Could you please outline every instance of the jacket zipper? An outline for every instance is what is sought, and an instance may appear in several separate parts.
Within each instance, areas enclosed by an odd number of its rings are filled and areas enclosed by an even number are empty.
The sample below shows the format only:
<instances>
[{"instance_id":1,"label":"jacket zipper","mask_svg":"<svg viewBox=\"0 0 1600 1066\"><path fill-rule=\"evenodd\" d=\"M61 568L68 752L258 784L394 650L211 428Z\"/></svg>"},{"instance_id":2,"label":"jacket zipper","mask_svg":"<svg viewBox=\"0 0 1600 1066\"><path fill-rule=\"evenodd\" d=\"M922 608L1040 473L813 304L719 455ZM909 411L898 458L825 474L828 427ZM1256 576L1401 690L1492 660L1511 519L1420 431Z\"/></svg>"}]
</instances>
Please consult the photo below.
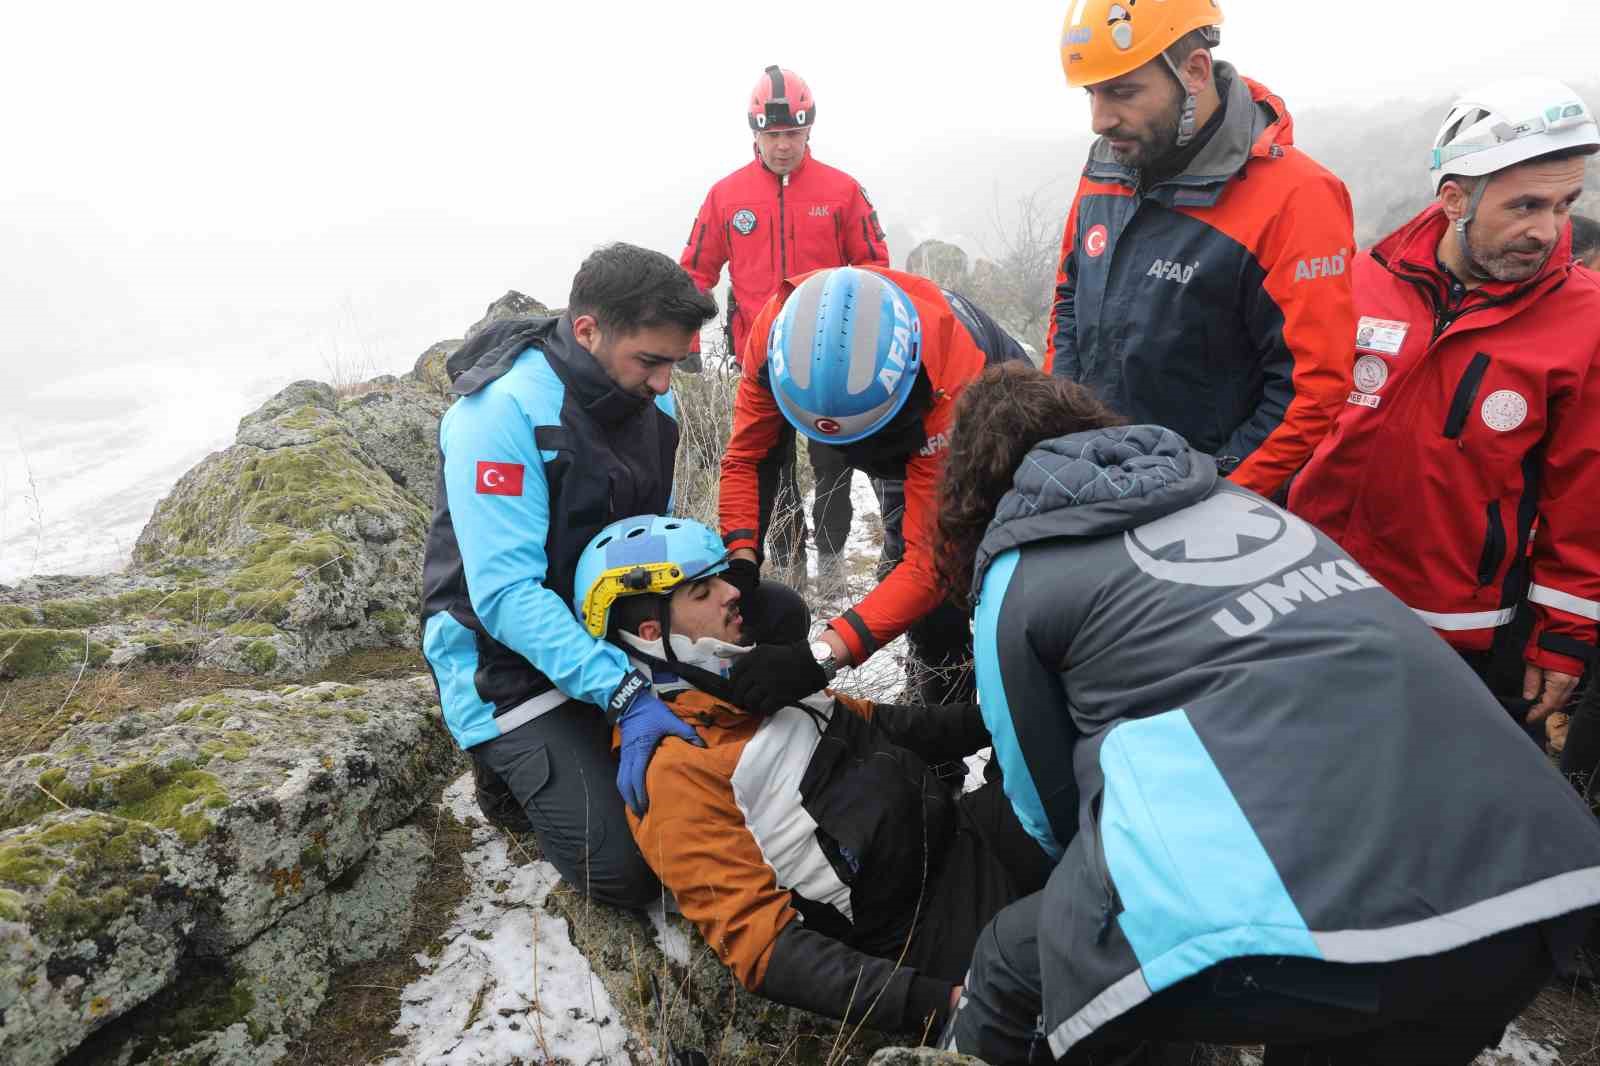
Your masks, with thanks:
<instances>
[{"instance_id":1,"label":"jacket zipper","mask_svg":"<svg viewBox=\"0 0 1600 1066\"><path fill-rule=\"evenodd\" d=\"M1458 439L1463 431L1471 407L1491 360L1489 355L1480 351L1472 359L1459 382L1451 402L1443 428L1443 436L1448 439Z\"/></svg>"},{"instance_id":2,"label":"jacket zipper","mask_svg":"<svg viewBox=\"0 0 1600 1066\"><path fill-rule=\"evenodd\" d=\"M1494 579L1505 556L1506 542L1506 533L1502 519L1499 500L1488 502L1486 509L1486 527L1485 540L1478 567L1478 584L1480 588L1489 585Z\"/></svg>"},{"instance_id":3,"label":"jacket zipper","mask_svg":"<svg viewBox=\"0 0 1600 1066\"><path fill-rule=\"evenodd\" d=\"M777 223L778 227L780 259L778 280L780 284L788 277L786 247L786 225L787 219L784 200L784 192L787 186L789 176L785 174L779 178L778 199L778 214Z\"/></svg>"},{"instance_id":4,"label":"jacket zipper","mask_svg":"<svg viewBox=\"0 0 1600 1066\"><path fill-rule=\"evenodd\" d=\"M1115 886L1110 877L1108 864L1105 858L1100 820L1103 795L1103 788L1091 804L1090 832L1091 836L1088 854L1094 873L1098 876L1103 892L1101 920L1096 935L1096 943L1104 945L1109 937L1113 923L1122 909Z\"/></svg>"}]
</instances>

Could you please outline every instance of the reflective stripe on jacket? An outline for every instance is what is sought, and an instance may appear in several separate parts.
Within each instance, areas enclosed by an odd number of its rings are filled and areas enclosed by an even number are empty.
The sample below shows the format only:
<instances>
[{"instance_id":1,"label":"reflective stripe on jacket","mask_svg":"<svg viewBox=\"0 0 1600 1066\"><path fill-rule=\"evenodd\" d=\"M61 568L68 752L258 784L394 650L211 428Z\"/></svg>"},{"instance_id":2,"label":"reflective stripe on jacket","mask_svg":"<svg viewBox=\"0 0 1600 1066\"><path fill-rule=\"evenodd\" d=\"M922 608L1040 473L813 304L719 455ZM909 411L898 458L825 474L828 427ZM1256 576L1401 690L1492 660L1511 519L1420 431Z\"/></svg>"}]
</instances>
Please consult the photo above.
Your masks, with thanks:
<instances>
[{"instance_id":1,"label":"reflective stripe on jacket","mask_svg":"<svg viewBox=\"0 0 1600 1066\"><path fill-rule=\"evenodd\" d=\"M875 211L861 186L847 174L812 158L808 148L803 162L787 176L774 175L758 158L715 184L702 204L679 262L704 292L715 288L725 263L729 268L732 291L732 338L735 358L743 365L752 319L784 278L824 268L852 265L889 266L889 251Z\"/></svg>"},{"instance_id":2,"label":"reflective stripe on jacket","mask_svg":"<svg viewBox=\"0 0 1600 1066\"><path fill-rule=\"evenodd\" d=\"M1067 222L1045 361L1046 369L1092 388L1100 398L1132 421L1166 425L1230 469L1233 481L1269 496L1303 464L1330 425L1349 388L1349 338L1355 330L1347 265L1355 251L1351 202L1343 183L1293 145L1293 124L1281 99L1218 63L1229 97L1222 125L1183 173L1142 191L1139 172L1117 163L1104 140L1093 148Z\"/></svg>"},{"instance_id":3,"label":"reflective stripe on jacket","mask_svg":"<svg viewBox=\"0 0 1600 1066\"><path fill-rule=\"evenodd\" d=\"M1458 649L1484 650L1526 597L1537 619L1524 657L1539 666L1579 675L1595 649L1600 610L1600 278L1571 264L1569 228L1540 274L1524 283L1491 283L1469 291L1439 267L1435 252L1449 222L1436 204L1356 261L1354 279L1360 327L1353 340L1354 386L1333 428L1293 486L1289 506L1328 534Z\"/></svg>"}]
</instances>

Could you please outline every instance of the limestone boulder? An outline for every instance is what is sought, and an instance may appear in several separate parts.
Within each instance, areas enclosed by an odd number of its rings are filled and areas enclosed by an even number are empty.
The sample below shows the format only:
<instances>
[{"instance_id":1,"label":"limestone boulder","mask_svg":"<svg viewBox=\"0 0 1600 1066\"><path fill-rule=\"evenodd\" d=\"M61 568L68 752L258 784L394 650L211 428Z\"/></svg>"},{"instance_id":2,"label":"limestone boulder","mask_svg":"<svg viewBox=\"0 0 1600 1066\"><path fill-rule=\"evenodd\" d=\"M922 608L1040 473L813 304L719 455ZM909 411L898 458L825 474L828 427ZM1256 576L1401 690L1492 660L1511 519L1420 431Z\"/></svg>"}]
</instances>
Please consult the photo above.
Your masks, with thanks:
<instances>
[{"instance_id":1,"label":"limestone boulder","mask_svg":"<svg viewBox=\"0 0 1600 1066\"><path fill-rule=\"evenodd\" d=\"M52 1063L108 1023L148 1001L167 996L177 1006L153 1012L158 1020L188 1009L193 1039L240 1045L237 1056L193 1061L272 1062L263 1045L269 1036L298 1033L319 1005L329 972L397 944L419 869L419 837L388 834L462 767L461 756L439 720L431 680L422 677L360 686L325 684L265 690L229 690L104 722L72 725L46 751L17 757L0 769L0 1062ZM152 1037L144 1020L116 1025L115 1041L124 1049ZM187 1040L163 1020L158 1039Z\"/></svg>"}]
</instances>

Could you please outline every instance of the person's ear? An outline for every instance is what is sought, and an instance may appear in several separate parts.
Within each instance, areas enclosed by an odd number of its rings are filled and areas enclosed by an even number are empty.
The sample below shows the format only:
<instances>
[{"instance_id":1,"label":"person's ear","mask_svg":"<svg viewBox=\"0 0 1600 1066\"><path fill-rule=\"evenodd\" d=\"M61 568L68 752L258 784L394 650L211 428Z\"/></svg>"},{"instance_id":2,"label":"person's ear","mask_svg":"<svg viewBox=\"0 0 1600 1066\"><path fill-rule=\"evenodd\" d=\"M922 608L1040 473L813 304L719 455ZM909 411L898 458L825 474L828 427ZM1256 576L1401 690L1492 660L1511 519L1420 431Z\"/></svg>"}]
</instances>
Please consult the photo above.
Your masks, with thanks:
<instances>
[{"instance_id":1,"label":"person's ear","mask_svg":"<svg viewBox=\"0 0 1600 1066\"><path fill-rule=\"evenodd\" d=\"M648 641L655 641L661 639L662 631L659 621L652 619L646 619L639 624L637 635L642 639Z\"/></svg>"},{"instance_id":2,"label":"person's ear","mask_svg":"<svg viewBox=\"0 0 1600 1066\"><path fill-rule=\"evenodd\" d=\"M601 331L597 320L594 316L585 314L574 317L572 325L574 336L578 343L586 350L592 353L601 339Z\"/></svg>"},{"instance_id":3,"label":"person's ear","mask_svg":"<svg viewBox=\"0 0 1600 1066\"><path fill-rule=\"evenodd\" d=\"M1442 185L1439 192L1439 202L1447 218L1452 224L1464 216L1469 199L1469 194L1462 186L1453 180L1447 179Z\"/></svg>"},{"instance_id":4,"label":"person's ear","mask_svg":"<svg viewBox=\"0 0 1600 1066\"><path fill-rule=\"evenodd\" d=\"M1192 94L1197 96L1213 82L1213 57L1207 49L1199 48L1194 51L1185 62L1183 69L1186 89Z\"/></svg>"}]
</instances>

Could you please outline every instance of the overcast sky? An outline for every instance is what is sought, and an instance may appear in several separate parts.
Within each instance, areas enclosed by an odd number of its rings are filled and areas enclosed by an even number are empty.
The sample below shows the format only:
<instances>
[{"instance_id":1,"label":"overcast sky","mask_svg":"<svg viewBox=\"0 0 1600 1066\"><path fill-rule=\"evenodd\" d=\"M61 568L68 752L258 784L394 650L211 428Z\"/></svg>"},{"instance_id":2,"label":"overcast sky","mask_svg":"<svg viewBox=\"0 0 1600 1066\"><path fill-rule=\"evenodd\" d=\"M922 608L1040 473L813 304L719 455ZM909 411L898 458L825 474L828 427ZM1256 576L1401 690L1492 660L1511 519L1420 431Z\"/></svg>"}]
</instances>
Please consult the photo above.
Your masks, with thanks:
<instances>
[{"instance_id":1,"label":"overcast sky","mask_svg":"<svg viewBox=\"0 0 1600 1066\"><path fill-rule=\"evenodd\" d=\"M1060 160L1063 205L1080 164L1087 101L1064 85L1058 55L1062 2L615 3L150 3L11 4L0 23L0 98L5 100L0 200L0 581L79 534L95 501L160 475L229 440L237 417L284 382L346 364L403 370L433 340L457 334L508 287L560 304L576 262L595 244L622 237L676 254L708 185L750 157L743 104L761 68L776 61L805 75L819 100L815 152L863 180L890 228L920 236L969 223L975 190L1004 187L1020 151ZM1295 111L1439 96L1491 77L1539 72L1587 81L1600 66L1600 5L1591 0L1549 0L1525 11L1499 0L1460 0L1444 5L1375 0L1223 0L1228 19L1220 55L1281 94ZM154 490L144 486L123 510L147 514Z\"/></svg>"}]
</instances>

